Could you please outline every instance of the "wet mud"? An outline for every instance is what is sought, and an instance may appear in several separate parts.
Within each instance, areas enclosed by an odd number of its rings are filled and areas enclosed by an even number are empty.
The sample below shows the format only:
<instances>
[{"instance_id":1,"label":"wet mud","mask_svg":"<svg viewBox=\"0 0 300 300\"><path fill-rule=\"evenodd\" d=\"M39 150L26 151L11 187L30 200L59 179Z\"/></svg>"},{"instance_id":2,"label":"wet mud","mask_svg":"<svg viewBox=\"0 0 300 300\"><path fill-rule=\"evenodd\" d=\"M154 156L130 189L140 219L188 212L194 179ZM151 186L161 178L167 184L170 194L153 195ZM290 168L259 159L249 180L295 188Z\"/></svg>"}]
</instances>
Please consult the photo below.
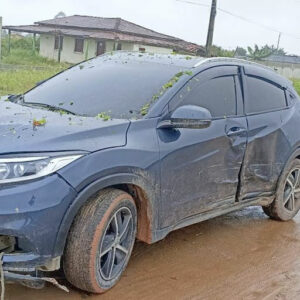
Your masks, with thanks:
<instances>
[{"instance_id":1,"label":"wet mud","mask_svg":"<svg viewBox=\"0 0 300 300\"><path fill-rule=\"evenodd\" d=\"M152 245L141 243L136 243L128 268L117 286L105 294L99 296L91 295L71 288L69 295L50 285L41 290L33 290L17 285L6 285L6 299L19 299L26 300L41 299L45 300L60 299L69 300L88 299L92 300L119 299L209 299L217 300L238 299L261 299L265 300L278 299L300 299L300 214L292 221L284 223L271 220L265 216L259 207L249 208L179 230L172 233L162 241Z\"/></svg>"}]
</instances>

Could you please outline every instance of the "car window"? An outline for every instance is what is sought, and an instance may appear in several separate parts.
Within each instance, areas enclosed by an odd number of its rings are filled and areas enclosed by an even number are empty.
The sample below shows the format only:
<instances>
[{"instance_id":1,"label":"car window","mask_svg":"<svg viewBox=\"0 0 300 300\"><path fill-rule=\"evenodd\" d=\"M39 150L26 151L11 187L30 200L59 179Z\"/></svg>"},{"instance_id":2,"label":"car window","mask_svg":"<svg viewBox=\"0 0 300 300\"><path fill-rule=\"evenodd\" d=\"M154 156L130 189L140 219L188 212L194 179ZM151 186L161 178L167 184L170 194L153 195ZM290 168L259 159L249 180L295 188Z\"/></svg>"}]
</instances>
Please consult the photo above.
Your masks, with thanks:
<instances>
[{"instance_id":1,"label":"car window","mask_svg":"<svg viewBox=\"0 0 300 300\"><path fill-rule=\"evenodd\" d=\"M286 92L287 98L287 102L289 106L294 104L297 100L297 98L294 94L289 91Z\"/></svg>"},{"instance_id":2,"label":"car window","mask_svg":"<svg viewBox=\"0 0 300 300\"><path fill-rule=\"evenodd\" d=\"M225 76L212 78L203 81L203 77L201 73L199 75L193 78L183 89L180 93L178 97L182 100L178 106L185 105L194 105L206 108L210 111L212 117L216 118L228 116L232 116L237 114L237 101L236 97L235 76Z\"/></svg>"},{"instance_id":3,"label":"car window","mask_svg":"<svg viewBox=\"0 0 300 300\"><path fill-rule=\"evenodd\" d=\"M246 104L246 113L257 113L275 110L284 108L287 106L285 94L284 90L273 84L266 81L265 80L250 76L247 76L248 98Z\"/></svg>"},{"instance_id":4,"label":"car window","mask_svg":"<svg viewBox=\"0 0 300 300\"><path fill-rule=\"evenodd\" d=\"M45 105L49 105L70 111L76 114L86 116L96 116L100 114L108 115L112 118L126 119L135 118L142 118L143 114L142 111L145 106L148 108L155 102L151 101L155 95L159 95L164 84L168 83L175 75L186 70L186 68L170 63L156 63L153 55L153 61L144 61L142 54L134 55L130 55L126 53L118 55L109 55L103 56L84 62L65 71L27 92L24 96L25 103L41 103Z\"/></svg>"}]
</instances>

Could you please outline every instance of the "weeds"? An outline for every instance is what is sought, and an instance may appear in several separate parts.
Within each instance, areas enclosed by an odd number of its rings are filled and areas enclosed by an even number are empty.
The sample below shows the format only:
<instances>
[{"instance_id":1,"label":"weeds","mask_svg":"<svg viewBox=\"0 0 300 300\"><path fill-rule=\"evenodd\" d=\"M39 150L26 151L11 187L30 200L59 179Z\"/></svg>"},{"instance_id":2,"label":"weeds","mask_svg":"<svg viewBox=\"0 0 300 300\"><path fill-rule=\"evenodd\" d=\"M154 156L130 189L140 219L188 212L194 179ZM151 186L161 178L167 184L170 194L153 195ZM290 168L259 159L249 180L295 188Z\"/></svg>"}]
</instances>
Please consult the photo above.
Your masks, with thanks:
<instances>
[{"instance_id":1,"label":"weeds","mask_svg":"<svg viewBox=\"0 0 300 300\"><path fill-rule=\"evenodd\" d=\"M300 95L300 79L294 79L292 80L295 88L299 95Z\"/></svg>"},{"instance_id":2,"label":"weeds","mask_svg":"<svg viewBox=\"0 0 300 300\"><path fill-rule=\"evenodd\" d=\"M0 96L11 94L18 94L23 93L32 88L40 81L44 80L54 75L62 70L61 68L55 68L40 70L29 69L27 70L5 70L7 71L0 70Z\"/></svg>"}]
</instances>

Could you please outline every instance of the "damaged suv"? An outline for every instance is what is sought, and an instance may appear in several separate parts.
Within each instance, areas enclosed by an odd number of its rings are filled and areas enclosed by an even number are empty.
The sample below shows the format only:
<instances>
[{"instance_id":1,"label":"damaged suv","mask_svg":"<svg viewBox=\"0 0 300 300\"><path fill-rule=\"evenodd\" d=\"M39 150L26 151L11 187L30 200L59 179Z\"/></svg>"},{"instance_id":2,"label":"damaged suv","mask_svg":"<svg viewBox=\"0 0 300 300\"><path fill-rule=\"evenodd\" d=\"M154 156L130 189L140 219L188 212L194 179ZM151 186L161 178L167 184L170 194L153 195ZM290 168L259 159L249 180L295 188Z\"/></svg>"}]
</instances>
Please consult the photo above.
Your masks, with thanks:
<instances>
[{"instance_id":1,"label":"damaged suv","mask_svg":"<svg viewBox=\"0 0 300 300\"><path fill-rule=\"evenodd\" d=\"M4 275L7 281L18 281L29 286L41 286L45 280L51 282L51 272L62 268L68 281L78 288L95 293L102 293L116 284L127 265L136 239L150 244L162 239L171 231L251 205L260 205L270 218L285 221L292 219L300 209L300 100L291 83L266 67L234 59L207 59L174 55L159 55L117 52L98 57L75 66L39 84L23 95L11 95L0 101L0 138L1 142L0 169L0 250L3 254Z\"/></svg>"}]
</instances>

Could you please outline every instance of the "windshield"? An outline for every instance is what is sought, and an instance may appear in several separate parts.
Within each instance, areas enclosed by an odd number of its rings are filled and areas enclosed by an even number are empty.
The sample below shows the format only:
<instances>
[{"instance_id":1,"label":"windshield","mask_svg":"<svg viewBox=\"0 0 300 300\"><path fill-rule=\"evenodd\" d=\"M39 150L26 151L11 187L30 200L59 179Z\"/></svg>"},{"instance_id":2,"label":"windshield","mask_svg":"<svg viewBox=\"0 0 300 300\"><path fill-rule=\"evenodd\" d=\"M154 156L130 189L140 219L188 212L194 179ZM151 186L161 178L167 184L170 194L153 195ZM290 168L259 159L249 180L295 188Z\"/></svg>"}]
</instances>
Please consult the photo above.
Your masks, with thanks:
<instances>
[{"instance_id":1,"label":"windshield","mask_svg":"<svg viewBox=\"0 0 300 300\"><path fill-rule=\"evenodd\" d=\"M154 59L143 59L143 54L135 54L128 53L121 55L105 55L85 62L75 66L59 74L47 81L42 83L25 94L23 99L25 105L29 103L37 103L49 106L60 108L75 114L89 116L108 115L112 118L141 118L143 114L143 107L147 106L151 99L161 91L162 86L172 78L177 73L187 68L169 63L160 63Z\"/></svg>"}]
</instances>

